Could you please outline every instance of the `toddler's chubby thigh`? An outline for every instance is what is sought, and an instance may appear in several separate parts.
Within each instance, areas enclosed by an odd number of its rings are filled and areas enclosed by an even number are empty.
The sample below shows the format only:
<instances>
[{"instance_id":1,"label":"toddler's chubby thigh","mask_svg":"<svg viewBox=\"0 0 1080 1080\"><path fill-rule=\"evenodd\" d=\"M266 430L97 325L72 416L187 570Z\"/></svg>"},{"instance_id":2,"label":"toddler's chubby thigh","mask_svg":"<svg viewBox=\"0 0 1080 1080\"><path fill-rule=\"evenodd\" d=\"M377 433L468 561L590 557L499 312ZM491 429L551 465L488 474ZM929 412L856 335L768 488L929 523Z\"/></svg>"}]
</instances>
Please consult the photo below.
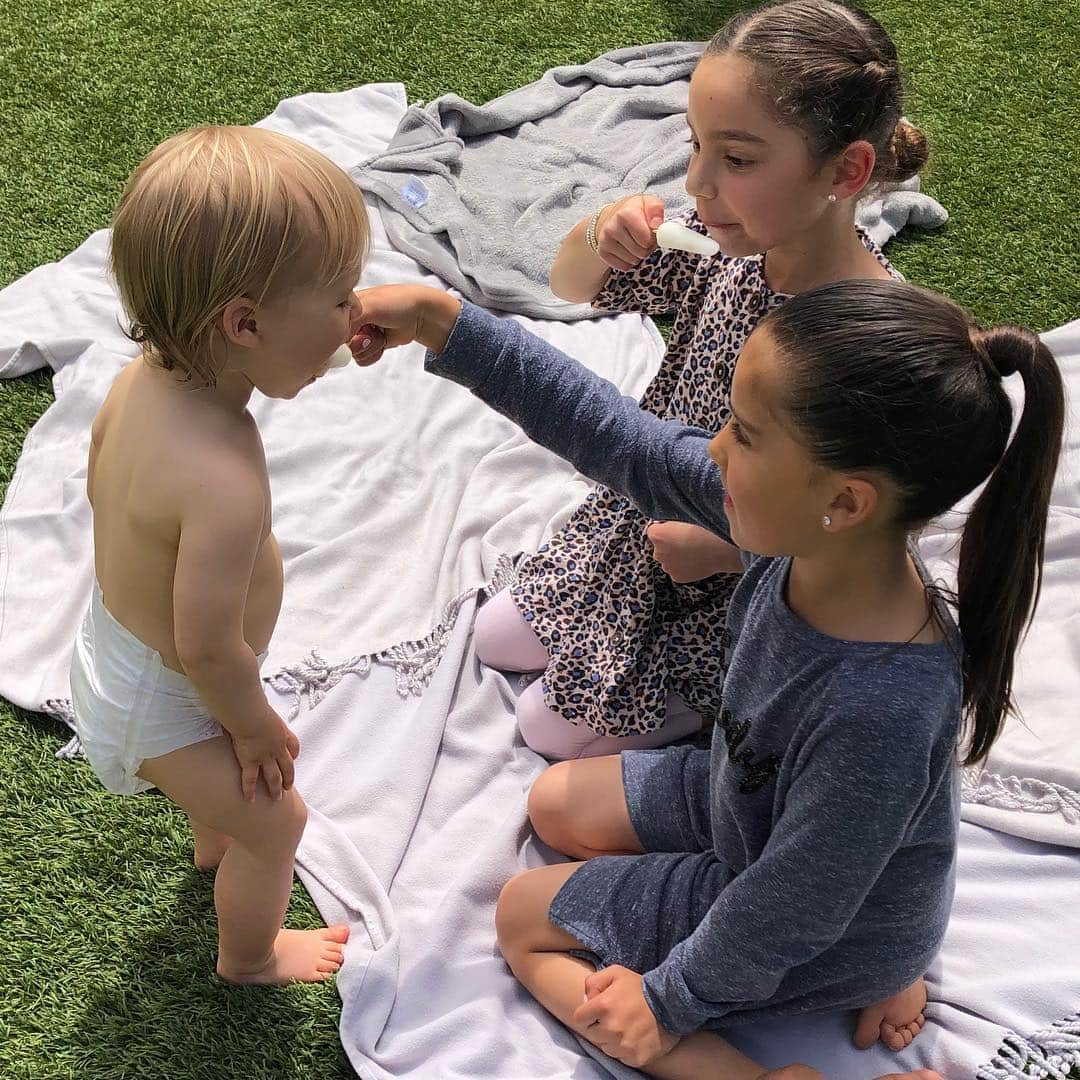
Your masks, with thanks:
<instances>
[{"instance_id":1,"label":"toddler's chubby thigh","mask_svg":"<svg viewBox=\"0 0 1080 1080\"><path fill-rule=\"evenodd\" d=\"M222 736L199 742L142 762L137 774L158 788L198 823L225 834L242 845L254 849L295 849L306 823L306 807L294 788L285 792L280 800L272 799L260 778L252 803L244 799L241 788L241 771L228 736Z\"/></svg>"}]
</instances>

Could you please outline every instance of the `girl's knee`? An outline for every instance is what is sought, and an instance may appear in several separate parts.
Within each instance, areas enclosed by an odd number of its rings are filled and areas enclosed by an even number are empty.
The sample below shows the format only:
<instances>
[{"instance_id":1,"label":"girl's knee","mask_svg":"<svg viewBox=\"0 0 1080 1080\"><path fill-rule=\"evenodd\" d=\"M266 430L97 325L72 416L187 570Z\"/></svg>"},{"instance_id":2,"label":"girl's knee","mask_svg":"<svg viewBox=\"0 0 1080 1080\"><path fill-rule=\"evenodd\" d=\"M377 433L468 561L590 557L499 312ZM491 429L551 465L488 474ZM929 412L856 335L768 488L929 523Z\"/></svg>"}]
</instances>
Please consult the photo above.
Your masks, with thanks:
<instances>
[{"instance_id":1,"label":"girl's knee","mask_svg":"<svg viewBox=\"0 0 1080 1080\"><path fill-rule=\"evenodd\" d=\"M514 876L502 887L497 903L495 915L495 924L498 943L503 956L509 962L513 953L521 951L526 940L528 923L526 898L527 888L525 880L530 871L523 871Z\"/></svg>"},{"instance_id":2,"label":"girl's knee","mask_svg":"<svg viewBox=\"0 0 1080 1080\"><path fill-rule=\"evenodd\" d=\"M507 588L481 606L477 612L473 628L473 646L477 657L483 664L500 670L522 672L543 670L547 665L549 658L547 651L522 615Z\"/></svg>"},{"instance_id":3,"label":"girl's knee","mask_svg":"<svg viewBox=\"0 0 1080 1080\"><path fill-rule=\"evenodd\" d=\"M541 840L558 850L562 850L560 844L565 838L567 819L567 773L571 766L571 762L560 762L550 766L535 780L530 789L527 802L527 814L534 830Z\"/></svg>"},{"instance_id":4,"label":"girl's knee","mask_svg":"<svg viewBox=\"0 0 1080 1080\"><path fill-rule=\"evenodd\" d=\"M501 622L497 606L503 594L499 594L477 610L473 628L473 645L477 658L486 665L493 667L499 666L495 662L498 658L499 627Z\"/></svg>"},{"instance_id":5,"label":"girl's knee","mask_svg":"<svg viewBox=\"0 0 1080 1080\"><path fill-rule=\"evenodd\" d=\"M518 727L527 746L535 752L550 760L574 759L579 756L583 731L584 741L588 741L594 736L586 729L580 729L549 708L544 700L542 680L537 679L519 695L515 712Z\"/></svg>"}]
</instances>

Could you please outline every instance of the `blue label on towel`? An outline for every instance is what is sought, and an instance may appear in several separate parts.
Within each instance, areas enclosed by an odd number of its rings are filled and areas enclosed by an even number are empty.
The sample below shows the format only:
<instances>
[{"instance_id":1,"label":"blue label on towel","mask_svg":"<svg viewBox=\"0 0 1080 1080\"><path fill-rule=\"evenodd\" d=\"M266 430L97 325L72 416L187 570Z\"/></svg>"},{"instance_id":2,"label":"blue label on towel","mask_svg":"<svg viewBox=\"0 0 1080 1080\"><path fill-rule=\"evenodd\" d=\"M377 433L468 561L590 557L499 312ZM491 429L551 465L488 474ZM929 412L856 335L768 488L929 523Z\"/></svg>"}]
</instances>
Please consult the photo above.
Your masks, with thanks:
<instances>
[{"instance_id":1,"label":"blue label on towel","mask_svg":"<svg viewBox=\"0 0 1080 1080\"><path fill-rule=\"evenodd\" d=\"M424 206L428 200L429 194L425 185L419 178L412 176L406 182L401 189L402 196L413 208L418 209Z\"/></svg>"}]
</instances>

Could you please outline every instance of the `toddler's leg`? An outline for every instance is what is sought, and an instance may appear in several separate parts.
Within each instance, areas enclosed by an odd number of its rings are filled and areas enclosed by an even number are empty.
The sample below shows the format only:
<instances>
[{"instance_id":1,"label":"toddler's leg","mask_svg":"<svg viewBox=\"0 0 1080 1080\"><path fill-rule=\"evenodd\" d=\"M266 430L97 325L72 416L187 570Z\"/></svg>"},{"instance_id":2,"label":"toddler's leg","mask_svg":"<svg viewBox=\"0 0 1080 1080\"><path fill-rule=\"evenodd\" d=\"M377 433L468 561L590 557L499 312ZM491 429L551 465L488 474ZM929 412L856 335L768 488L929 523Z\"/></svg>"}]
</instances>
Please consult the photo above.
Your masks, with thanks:
<instances>
[{"instance_id":1,"label":"toddler's leg","mask_svg":"<svg viewBox=\"0 0 1080 1080\"><path fill-rule=\"evenodd\" d=\"M291 891L294 853L306 822L306 807L294 789L274 801L260 784L253 803L246 802L241 793L240 770L228 738L219 736L143 762L138 775L152 783L202 825L233 838L219 864L215 882L215 899L219 928L218 974L229 982L282 984L294 981L323 981L341 966L348 929L345 925L313 931L283 930L282 923Z\"/></svg>"},{"instance_id":2,"label":"toddler's leg","mask_svg":"<svg viewBox=\"0 0 1080 1080\"><path fill-rule=\"evenodd\" d=\"M197 822L188 815L194 842L194 863L197 869L202 870L215 869L219 864L231 841L230 837Z\"/></svg>"},{"instance_id":3,"label":"toddler's leg","mask_svg":"<svg viewBox=\"0 0 1080 1080\"><path fill-rule=\"evenodd\" d=\"M549 662L549 654L519 610L508 589L504 589L479 608L474 625L474 646L477 657L486 665L504 671L527 672L544 670Z\"/></svg>"},{"instance_id":4,"label":"toddler's leg","mask_svg":"<svg viewBox=\"0 0 1080 1080\"><path fill-rule=\"evenodd\" d=\"M669 695L667 716L662 727L652 732L620 737L598 735L586 726L569 722L545 704L541 679L537 679L526 688L519 697L516 709L516 718L524 740L530 748L550 760L564 760L609 755L632 749L650 749L669 744L700 729L702 724L701 716L692 710L676 695Z\"/></svg>"}]
</instances>

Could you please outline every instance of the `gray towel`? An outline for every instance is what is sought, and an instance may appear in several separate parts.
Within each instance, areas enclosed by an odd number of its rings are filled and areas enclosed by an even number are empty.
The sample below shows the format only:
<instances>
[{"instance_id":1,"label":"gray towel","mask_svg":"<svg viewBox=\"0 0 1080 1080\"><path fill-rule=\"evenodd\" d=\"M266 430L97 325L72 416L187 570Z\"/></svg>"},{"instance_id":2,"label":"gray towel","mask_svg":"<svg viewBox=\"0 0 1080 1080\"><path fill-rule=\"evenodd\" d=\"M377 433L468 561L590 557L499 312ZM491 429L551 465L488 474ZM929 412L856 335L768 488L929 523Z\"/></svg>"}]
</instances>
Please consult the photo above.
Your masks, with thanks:
<instances>
[{"instance_id":1,"label":"gray towel","mask_svg":"<svg viewBox=\"0 0 1080 1080\"><path fill-rule=\"evenodd\" d=\"M671 214L691 204L683 186L690 150L685 114L690 76L704 46L698 42L668 42L615 50L585 64L551 69L534 82L478 107L452 94L409 108L386 150L360 163L351 173L361 188L378 196L382 218L392 243L477 304L546 319L569 321L597 315L588 305L569 305L551 294L546 279L563 238L573 225L602 204L642 190L662 198ZM945 211L926 196L904 192L905 205L882 208L878 194L870 233L880 245L902 227L914 207L925 227L945 221Z\"/></svg>"}]
</instances>

